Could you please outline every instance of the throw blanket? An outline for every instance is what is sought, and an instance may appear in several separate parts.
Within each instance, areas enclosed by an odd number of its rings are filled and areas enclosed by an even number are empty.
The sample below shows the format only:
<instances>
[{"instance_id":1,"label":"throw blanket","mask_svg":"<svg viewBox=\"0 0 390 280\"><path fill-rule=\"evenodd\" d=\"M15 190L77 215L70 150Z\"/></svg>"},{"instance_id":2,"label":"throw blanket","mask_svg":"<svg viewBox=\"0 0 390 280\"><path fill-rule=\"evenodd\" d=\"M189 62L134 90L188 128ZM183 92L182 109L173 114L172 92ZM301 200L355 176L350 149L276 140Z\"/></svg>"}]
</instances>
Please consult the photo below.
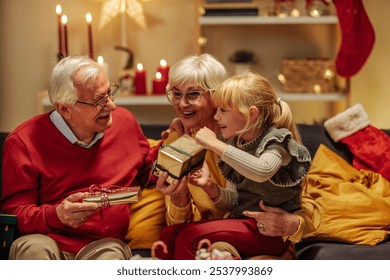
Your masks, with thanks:
<instances>
[{"instance_id":1,"label":"throw blanket","mask_svg":"<svg viewBox=\"0 0 390 280\"><path fill-rule=\"evenodd\" d=\"M308 193L314 198L320 209L321 213L321 223L318 230L307 236L319 239L337 241L355 244L360 244L375 245L387 239L390 232L390 183L379 174L374 172L363 170L358 170L351 166L346 161L323 144L318 149L314 157L312 165L308 175Z\"/></svg>"}]
</instances>

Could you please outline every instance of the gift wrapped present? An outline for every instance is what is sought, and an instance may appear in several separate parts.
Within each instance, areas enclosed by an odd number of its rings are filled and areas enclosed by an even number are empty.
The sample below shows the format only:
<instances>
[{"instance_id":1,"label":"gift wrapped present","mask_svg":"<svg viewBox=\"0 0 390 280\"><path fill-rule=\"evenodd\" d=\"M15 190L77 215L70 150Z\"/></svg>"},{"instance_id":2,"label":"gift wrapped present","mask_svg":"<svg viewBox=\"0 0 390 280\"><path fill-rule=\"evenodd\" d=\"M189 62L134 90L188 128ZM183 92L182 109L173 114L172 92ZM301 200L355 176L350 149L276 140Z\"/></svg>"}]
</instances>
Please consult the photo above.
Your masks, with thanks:
<instances>
[{"instance_id":1,"label":"gift wrapped present","mask_svg":"<svg viewBox=\"0 0 390 280\"><path fill-rule=\"evenodd\" d=\"M163 145L161 149L159 150L157 159L154 170L154 174L158 176L164 171L168 172L168 173L171 178L178 179L182 178L185 175L198 169L202 166L206 151L202 146L198 145L192 137L188 135L183 135L168 145Z\"/></svg>"},{"instance_id":2,"label":"gift wrapped present","mask_svg":"<svg viewBox=\"0 0 390 280\"><path fill-rule=\"evenodd\" d=\"M89 194L87 197L83 198L83 202L92 202L97 203L101 206L108 206L112 205L121 204L133 203L138 202L141 196L141 189L139 186L123 187L113 185L106 188L98 185L91 185L89 188Z\"/></svg>"}]
</instances>

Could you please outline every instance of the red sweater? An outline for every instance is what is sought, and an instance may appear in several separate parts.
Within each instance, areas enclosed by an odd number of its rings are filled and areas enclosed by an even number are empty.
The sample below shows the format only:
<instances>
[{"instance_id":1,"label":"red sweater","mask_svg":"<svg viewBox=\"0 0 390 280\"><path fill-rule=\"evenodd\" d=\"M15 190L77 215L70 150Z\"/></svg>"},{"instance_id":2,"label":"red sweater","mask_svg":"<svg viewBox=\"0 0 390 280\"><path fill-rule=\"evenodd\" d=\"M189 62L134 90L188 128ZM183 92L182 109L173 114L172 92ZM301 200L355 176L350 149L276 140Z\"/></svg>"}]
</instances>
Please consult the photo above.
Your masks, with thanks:
<instances>
[{"instance_id":1,"label":"red sweater","mask_svg":"<svg viewBox=\"0 0 390 280\"><path fill-rule=\"evenodd\" d=\"M158 147L150 149L148 142L132 113L118 106L112 114L113 118L112 126L106 130L104 135L90 150L70 143L54 125L51 121L48 113L34 117L17 127L6 139L3 152L3 185L0 209L8 213L18 215L18 228L21 234L39 233L48 235L58 242L61 250L76 253L84 246L92 241L105 237L115 237L123 240L128 229L130 215L129 208L127 204L102 207L94 214L80 228L71 228L61 223L56 214L56 206L71 193L88 191L88 187L92 184L98 184L105 188L111 185L130 186L144 184L149 176L150 167L157 155Z\"/></svg>"}]
</instances>

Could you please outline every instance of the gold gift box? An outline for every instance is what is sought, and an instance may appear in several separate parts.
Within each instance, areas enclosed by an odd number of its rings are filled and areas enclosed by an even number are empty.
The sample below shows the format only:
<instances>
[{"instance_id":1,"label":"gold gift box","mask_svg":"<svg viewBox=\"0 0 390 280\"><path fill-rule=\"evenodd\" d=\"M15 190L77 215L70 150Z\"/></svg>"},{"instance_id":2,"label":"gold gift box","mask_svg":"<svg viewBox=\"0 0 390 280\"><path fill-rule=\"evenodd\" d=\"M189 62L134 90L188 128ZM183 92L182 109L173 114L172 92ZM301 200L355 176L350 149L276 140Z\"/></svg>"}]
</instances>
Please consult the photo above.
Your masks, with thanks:
<instances>
[{"instance_id":1,"label":"gold gift box","mask_svg":"<svg viewBox=\"0 0 390 280\"><path fill-rule=\"evenodd\" d=\"M101 206L107 206L119 204L125 204L138 202L141 196L141 188L138 186L127 187L111 186L107 188L101 187L97 185L91 185L89 189L89 193L87 197L83 198L83 202L93 202L98 204Z\"/></svg>"},{"instance_id":2,"label":"gold gift box","mask_svg":"<svg viewBox=\"0 0 390 280\"><path fill-rule=\"evenodd\" d=\"M168 172L169 176L174 179L179 179L189 173L199 169L202 165L205 157L206 151L202 146L198 145L192 137L188 135L183 135L168 145L165 145L159 150L155 168L153 173L158 176L164 171Z\"/></svg>"}]
</instances>

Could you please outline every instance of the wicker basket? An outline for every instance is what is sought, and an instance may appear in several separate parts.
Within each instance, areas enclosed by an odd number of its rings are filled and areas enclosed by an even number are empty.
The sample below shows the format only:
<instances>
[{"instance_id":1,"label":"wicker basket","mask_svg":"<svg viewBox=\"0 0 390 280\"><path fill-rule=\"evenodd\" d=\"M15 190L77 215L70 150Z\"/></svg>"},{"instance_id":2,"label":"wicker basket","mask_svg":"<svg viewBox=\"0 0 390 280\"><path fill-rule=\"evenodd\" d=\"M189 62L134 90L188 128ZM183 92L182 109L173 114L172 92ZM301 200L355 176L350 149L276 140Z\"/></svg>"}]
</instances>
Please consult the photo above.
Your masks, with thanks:
<instances>
[{"instance_id":1,"label":"wicker basket","mask_svg":"<svg viewBox=\"0 0 390 280\"><path fill-rule=\"evenodd\" d=\"M335 73L334 61L332 60L317 58L298 59L294 58L285 58L282 62L281 69L282 79L278 79L282 82L282 90L287 93L325 93L334 92L337 90Z\"/></svg>"}]
</instances>

